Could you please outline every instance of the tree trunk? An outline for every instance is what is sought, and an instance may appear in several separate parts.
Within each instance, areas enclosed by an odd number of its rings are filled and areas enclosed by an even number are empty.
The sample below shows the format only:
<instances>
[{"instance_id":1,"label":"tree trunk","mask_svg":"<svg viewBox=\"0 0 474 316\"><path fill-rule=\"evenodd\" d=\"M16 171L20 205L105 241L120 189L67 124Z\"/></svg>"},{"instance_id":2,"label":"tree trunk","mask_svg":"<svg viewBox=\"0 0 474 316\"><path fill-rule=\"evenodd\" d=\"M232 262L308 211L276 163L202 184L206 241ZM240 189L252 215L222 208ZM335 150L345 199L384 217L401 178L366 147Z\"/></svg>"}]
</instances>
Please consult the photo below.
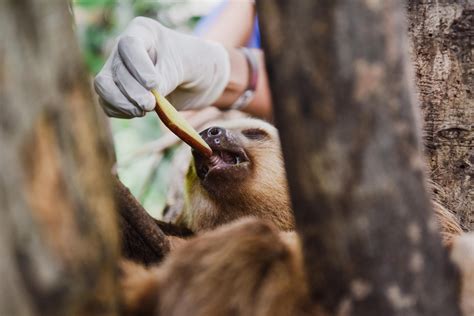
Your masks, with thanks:
<instances>
[{"instance_id":1,"label":"tree trunk","mask_svg":"<svg viewBox=\"0 0 474 316\"><path fill-rule=\"evenodd\" d=\"M407 56L406 27L402 3L396 0L378 1L348 0L301 0L296 2L280 1L257 1L264 45L274 104L277 126L280 130L290 189L298 230L302 237L306 267L313 299L326 313L342 315L459 315L457 304L458 278L441 245L425 184L423 163L411 82L409 63Z\"/></svg>"},{"instance_id":2,"label":"tree trunk","mask_svg":"<svg viewBox=\"0 0 474 316\"><path fill-rule=\"evenodd\" d=\"M100 128L98 109L92 102L88 77L80 60L73 30L73 22L67 2L62 0L46 1L9 0L0 2L0 100L1 104L0 125L0 200L3 218L0 222L0 268L2 279L0 286L0 315L115 315L118 310L115 263L118 257L118 234L110 178L110 163L106 131Z\"/></svg>"},{"instance_id":3,"label":"tree trunk","mask_svg":"<svg viewBox=\"0 0 474 316\"><path fill-rule=\"evenodd\" d=\"M413 48L413 57L421 105L425 123L425 136L426 150L433 180L445 190L439 195L441 200L450 210L454 212L465 230L474 230L474 193L473 189L474 161L474 5L471 1L445 1L439 2L410 0L408 6L409 27Z\"/></svg>"}]
</instances>

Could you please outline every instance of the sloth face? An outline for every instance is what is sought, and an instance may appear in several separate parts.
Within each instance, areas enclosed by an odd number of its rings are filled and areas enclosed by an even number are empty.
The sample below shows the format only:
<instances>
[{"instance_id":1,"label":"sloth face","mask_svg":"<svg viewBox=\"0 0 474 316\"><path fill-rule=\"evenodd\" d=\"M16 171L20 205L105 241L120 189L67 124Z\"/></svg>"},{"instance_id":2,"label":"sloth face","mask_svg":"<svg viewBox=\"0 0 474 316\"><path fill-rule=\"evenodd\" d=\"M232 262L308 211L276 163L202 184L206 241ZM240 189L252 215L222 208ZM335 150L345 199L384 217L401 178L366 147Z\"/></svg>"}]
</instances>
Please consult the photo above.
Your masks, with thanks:
<instances>
[{"instance_id":1,"label":"sloth face","mask_svg":"<svg viewBox=\"0 0 474 316\"><path fill-rule=\"evenodd\" d=\"M211 229L239 218L250 216L265 219L274 223L279 229L290 230L294 228L294 222L289 199L286 177L278 134L276 128L261 120L245 118L223 122L201 132L203 138L213 150L213 155L209 158L204 157L197 152L193 152L194 158L186 176L185 189L185 207L176 222L196 232Z\"/></svg>"},{"instance_id":2,"label":"sloth face","mask_svg":"<svg viewBox=\"0 0 474 316\"><path fill-rule=\"evenodd\" d=\"M259 182L260 178L267 178L269 173L281 177L282 166L278 136L275 128L269 124L258 120L250 119L241 119L208 128L200 133L201 137L206 141L213 151L213 155L209 158L203 156L193 150L195 171L203 187L210 193L220 193L224 188L227 196L234 192L239 190L243 182L247 182L246 188L250 181ZM279 170L271 170L276 168Z\"/></svg>"},{"instance_id":3,"label":"sloth face","mask_svg":"<svg viewBox=\"0 0 474 316\"><path fill-rule=\"evenodd\" d=\"M201 136L211 148L214 154L209 158L201 156L197 151L193 151L197 175L203 183L209 183L230 180L237 180L247 177L251 163L244 147L239 131L234 131L220 127L211 127L199 133Z\"/></svg>"}]
</instances>

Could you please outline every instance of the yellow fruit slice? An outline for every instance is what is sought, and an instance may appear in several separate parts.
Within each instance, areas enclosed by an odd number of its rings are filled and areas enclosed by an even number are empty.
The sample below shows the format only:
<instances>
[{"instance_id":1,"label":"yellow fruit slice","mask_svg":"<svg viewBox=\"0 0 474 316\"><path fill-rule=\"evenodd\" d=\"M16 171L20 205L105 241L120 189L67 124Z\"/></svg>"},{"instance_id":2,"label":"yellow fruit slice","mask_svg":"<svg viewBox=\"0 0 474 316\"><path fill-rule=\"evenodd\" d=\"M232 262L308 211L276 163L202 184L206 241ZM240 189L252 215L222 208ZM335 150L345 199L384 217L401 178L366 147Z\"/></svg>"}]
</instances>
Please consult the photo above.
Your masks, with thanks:
<instances>
[{"instance_id":1,"label":"yellow fruit slice","mask_svg":"<svg viewBox=\"0 0 474 316\"><path fill-rule=\"evenodd\" d=\"M155 97L157 105L155 111L163 123L175 134L186 143L206 157L212 156L212 150L209 146L200 136L197 132L181 115L169 102L169 101L159 94L156 89L152 89L151 91Z\"/></svg>"}]
</instances>

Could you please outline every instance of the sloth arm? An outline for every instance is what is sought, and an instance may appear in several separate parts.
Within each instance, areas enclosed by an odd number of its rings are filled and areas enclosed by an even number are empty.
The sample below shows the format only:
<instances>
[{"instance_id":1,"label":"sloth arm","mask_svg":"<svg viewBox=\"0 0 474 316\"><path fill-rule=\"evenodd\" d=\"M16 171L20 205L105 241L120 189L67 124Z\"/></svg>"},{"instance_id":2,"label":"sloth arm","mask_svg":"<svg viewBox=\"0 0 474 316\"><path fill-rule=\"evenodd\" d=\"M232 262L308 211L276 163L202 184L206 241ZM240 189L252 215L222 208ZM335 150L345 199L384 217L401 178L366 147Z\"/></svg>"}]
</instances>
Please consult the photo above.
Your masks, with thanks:
<instances>
[{"instance_id":1,"label":"sloth arm","mask_svg":"<svg viewBox=\"0 0 474 316\"><path fill-rule=\"evenodd\" d=\"M306 291L298 240L295 233L281 233L272 225L258 219L241 219L228 224L179 244L159 266L148 268L126 261L122 262L122 276L121 283L125 315L221 315L231 314L240 315L288 315L299 314L306 298Z\"/></svg>"}]
</instances>

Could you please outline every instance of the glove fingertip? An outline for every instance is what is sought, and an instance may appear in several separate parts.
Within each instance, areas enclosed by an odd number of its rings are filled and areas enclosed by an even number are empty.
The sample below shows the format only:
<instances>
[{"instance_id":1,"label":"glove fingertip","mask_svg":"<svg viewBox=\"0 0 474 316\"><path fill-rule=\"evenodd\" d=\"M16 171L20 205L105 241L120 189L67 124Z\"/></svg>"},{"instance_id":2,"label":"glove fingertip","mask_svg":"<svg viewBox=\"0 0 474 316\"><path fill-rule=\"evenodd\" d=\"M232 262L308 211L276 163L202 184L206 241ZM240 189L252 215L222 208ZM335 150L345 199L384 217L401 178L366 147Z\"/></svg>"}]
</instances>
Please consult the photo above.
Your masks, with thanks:
<instances>
[{"instance_id":1,"label":"glove fingertip","mask_svg":"<svg viewBox=\"0 0 474 316\"><path fill-rule=\"evenodd\" d=\"M165 97L166 97L171 93L177 88L176 86L172 86L165 80L161 80L159 76L158 78L158 81L154 88L158 91L159 94Z\"/></svg>"},{"instance_id":2,"label":"glove fingertip","mask_svg":"<svg viewBox=\"0 0 474 316\"><path fill-rule=\"evenodd\" d=\"M101 97L103 94L103 89L104 91L105 80L106 80L104 76L100 74L99 74L94 78L93 83L94 89Z\"/></svg>"},{"instance_id":3,"label":"glove fingertip","mask_svg":"<svg viewBox=\"0 0 474 316\"><path fill-rule=\"evenodd\" d=\"M146 111L145 111L141 109L136 109L138 110L134 111L134 116L137 117L142 117L146 115Z\"/></svg>"},{"instance_id":4,"label":"glove fingertip","mask_svg":"<svg viewBox=\"0 0 474 316\"><path fill-rule=\"evenodd\" d=\"M151 92L150 92L143 96L142 104L141 102L141 104L142 108L146 111L152 111L155 109L156 105L156 100L154 96Z\"/></svg>"},{"instance_id":5,"label":"glove fingertip","mask_svg":"<svg viewBox=\"0 0 474 316\"><path fill-rule=\"evenodd\" d=\"M142 84L143 84L145 88L149 90L157 87L157 83L156 76L155 74L149 74L151 75L146 74L142 74L141 77Z\"/></svg>"}]
</instances>

